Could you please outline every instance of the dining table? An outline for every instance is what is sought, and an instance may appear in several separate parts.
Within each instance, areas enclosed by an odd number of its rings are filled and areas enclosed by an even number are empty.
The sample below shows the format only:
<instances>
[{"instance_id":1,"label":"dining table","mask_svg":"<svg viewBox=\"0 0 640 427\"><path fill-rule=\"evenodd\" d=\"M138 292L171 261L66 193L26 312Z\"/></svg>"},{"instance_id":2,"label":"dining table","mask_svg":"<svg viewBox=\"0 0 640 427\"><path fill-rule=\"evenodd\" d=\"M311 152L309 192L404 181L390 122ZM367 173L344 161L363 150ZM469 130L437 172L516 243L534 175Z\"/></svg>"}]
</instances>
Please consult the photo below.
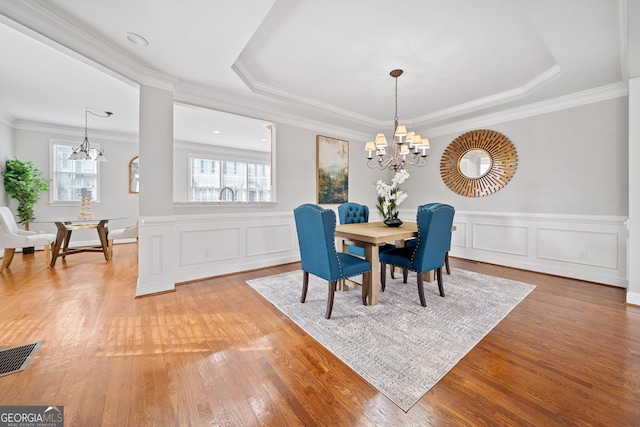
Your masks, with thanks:
<instances>
[{"instance_id":1,"label":"dining table","mask_svg":"<svg viewBox=\"0 0 640 427\"><path fill-rule=\"evenodd\" d=\"M50 267L54 267L58 257L64 258L68 255L85 252L101 252L105 255L105 260L109 262L108 239L108 222L111 220L118 220L128 218L126 217L113 217L95 216L92 218L79 218L67 217L63 218L41 219L32 221L36 223L55 223L57 231L51 256ZM69 246L73 230L96 229L100 243L99 245L94 245L74 247Z\"/></svg>"},{"instance_id":2,"label":"dining table","mask_svg":"<svg viewBox=\"0 0 640 427\"><path fill-rule=\"evenodd\" d=\"M336 226L335 236L337 243L336 249L342 252L346 252L348 245L358 246L364 248L365 254L365 259L371 263L371 273L369 276L369 293L367 299L367 305L375 305L379 303L380 273L379 248L389 242L393 242L398 247L404 246L404 240L418 236L417 224L414 222L403 222L399 227L390 227L382 222L369 222L363 223L340 224Z\"/></svg>"}]
</instances>

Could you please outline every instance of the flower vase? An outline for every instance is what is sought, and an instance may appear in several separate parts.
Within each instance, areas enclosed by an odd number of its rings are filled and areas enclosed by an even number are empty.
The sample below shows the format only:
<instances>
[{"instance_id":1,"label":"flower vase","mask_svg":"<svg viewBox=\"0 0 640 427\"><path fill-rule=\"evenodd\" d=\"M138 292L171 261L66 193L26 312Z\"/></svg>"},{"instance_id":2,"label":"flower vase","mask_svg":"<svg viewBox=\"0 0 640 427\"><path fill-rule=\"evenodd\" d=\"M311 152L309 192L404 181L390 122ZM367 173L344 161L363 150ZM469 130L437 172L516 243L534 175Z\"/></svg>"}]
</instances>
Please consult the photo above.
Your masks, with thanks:
<instances>
[{"instance_id":1,"label":"flower vase","mask_svg":"<svg viewBox=\"0 0 640 427\"><path fill-rule=\"evenodd\" d=\"M390 227L398 227L404 222L398 218L392 218L390 219L385 219L384 221L385 225L389 226Z\"/></svg>"}]
</instances>

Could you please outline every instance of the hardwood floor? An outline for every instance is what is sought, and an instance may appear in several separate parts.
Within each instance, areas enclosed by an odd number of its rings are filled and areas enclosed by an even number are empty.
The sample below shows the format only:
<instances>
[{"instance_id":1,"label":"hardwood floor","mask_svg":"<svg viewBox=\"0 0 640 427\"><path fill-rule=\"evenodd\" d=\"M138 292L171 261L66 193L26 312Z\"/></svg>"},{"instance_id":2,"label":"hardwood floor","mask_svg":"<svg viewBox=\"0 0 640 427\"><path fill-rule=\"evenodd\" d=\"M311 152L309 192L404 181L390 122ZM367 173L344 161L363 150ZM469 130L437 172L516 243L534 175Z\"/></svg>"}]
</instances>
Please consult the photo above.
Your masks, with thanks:
<instances>
[{"instance_id":1,"label":"hardwood floor","mask_svg":"<svg viewBox=\"0 0 640 427\"><path fill-rule=\"evenodd\" d=\"M0 275L0 348L10 348L43 339L43 345L25 371L0 377L0 405L64 405L66 426L376 426L429 425L440 426L553 425L628 426L640 424L640 308L624 304L624 289L451 258L451 266L535 284L537 288L521 303L406 414L246 285L245 280L298 269L297 263L179 285L175 292L135 299L137 264L134 244L115 245L113 261L107 263L100 254L78 254L59 261L53 269L44 268L43 251L32 255L17 254L10 268Z\"/></svg>"}]
</instances>

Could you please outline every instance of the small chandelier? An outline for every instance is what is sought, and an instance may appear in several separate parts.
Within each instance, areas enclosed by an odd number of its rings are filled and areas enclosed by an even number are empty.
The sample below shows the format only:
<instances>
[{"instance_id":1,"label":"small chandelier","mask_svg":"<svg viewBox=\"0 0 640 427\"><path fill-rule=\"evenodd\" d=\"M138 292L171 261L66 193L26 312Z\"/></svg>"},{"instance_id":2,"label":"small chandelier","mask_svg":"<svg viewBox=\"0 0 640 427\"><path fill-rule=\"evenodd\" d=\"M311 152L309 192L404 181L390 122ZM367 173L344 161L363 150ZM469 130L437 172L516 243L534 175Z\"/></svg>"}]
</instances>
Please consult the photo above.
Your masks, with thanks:
<instances>
[{"instance_id":1,"label":"small chandelier","mask_svg":"<svg viewBox=\"0 0 640 427\"><path fill-rule=\"evenodd\" d=\"M403 69L396 69L390 72L390 76L395 79L395 110L393 144L393 154L386 153L387 141L385 136L382 132L376 135L375 141L367 142L364 150L368 152L368 160L367 164L370 168L385 169L396 171L405 169L406 165L412 165L421 167L427 164L427 151L430 147L429 140L414 132L407 132L406 126L398 124L397 82L397 78L403 74ZM375 151L376 158L372 155Z\"/></svg>"},{"instance_id":2,"label":"small chandelier","mask_svg":"<svg viewBox=\"0 0 640 427\"><path fill-rule=\"evenodd\" d=\"M87 126L87 121L88 113L98 117L108 118L114 113L105 111L103 115L92 112L88 110L85 110L85 130L84 139L81 145L73 148L73 153L69 156L69 160L91 160L92 158L90 154L93 149L97 154L95 160L101 162L106 162L107 160L104 154L104 150L95 148L90 145L88 137Z\"/></svg>"}]
</instances>

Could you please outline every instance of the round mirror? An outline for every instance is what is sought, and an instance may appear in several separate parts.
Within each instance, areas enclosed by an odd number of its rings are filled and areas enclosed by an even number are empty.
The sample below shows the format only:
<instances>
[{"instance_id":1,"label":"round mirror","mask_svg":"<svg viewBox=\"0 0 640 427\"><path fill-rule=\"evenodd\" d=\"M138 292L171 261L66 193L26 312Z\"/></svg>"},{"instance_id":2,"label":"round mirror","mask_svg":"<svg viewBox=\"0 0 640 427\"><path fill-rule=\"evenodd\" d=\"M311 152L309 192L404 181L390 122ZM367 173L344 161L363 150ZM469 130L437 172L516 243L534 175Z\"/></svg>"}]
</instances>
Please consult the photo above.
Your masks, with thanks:
<instances>
[{"instance_id":1,"label":"round mirror","mask_svg":"<svg viewBox=\"0 0 640 427\"><path fill-rule=\"evenodd\" d=\"M491 168L492 160L488 153L484 150L480 149L471 149L460 158L458 166L460 173L469 178L478 178L482 176Z\"/></svg>"},{"instance_id":2,"label":"round mirror","mask_svg":"<svg viewBox=\"0 0 640 427\"><path fill-rule=\"evenodd\" d=\"M517 154L515 148L506 136L498 132L487 129L470 131L461 135L451 142L444 152L441 159L440 168L442 179L449 188L456 193L468 197L480 197L489 195L503 188L514 175L517 163Z\"/></svg>"}]
</instances>

